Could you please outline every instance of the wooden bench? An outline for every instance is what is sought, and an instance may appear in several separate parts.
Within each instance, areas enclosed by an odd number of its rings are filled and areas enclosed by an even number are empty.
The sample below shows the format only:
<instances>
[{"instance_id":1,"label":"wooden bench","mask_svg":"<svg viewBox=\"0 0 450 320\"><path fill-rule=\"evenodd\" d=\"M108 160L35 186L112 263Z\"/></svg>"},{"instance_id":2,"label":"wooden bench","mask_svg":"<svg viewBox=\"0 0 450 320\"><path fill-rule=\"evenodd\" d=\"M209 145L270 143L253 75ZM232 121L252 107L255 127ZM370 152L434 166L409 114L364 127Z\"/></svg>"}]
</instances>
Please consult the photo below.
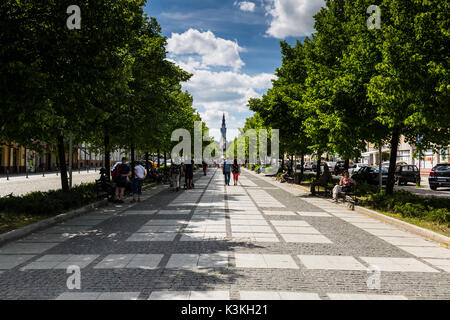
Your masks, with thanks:
<instances>
[{"instance_id":1,"label":"wooden bench","mask_svg":"<svg viewBox=\"0 0 450 320\"><path fill-rule=\"evenodd\" d=\"M317 184L313 186L315 187L314 188L315 194L319 195L322 193L323 193L325 197L332 197L332 191L334 187L333 186ZM320 188L324 188L324 191L321 191Z\"/></svg>"},{"instance_id":2,"label":"wooden bench","mask_svg":"<svg viewBox=\"0 0 450 320\"><path fill-rule=\"evenodd\" d=\"M107 197L109 201L113 201L115 196L115 184L106 180L102 179L99 179L95 181L95 186L96 190L97 198L98 199L103 196L107 196Z\"/></svg>"},{"instance_id":3,"label":"wooden bench","mask_svg":"<svg viewBox=\"0 0 450 320\"><path fill-rule=\"evenodd\" d=\"M356 186L353 186L350 190L346 191L339 192L337 197L337 201L338 203L340 198L341 199L343 200L343 203L348 203L348 205L353 211L355 210L355 206L357 203L358 202L356 190Z\"/></svg>"}]
</instances>

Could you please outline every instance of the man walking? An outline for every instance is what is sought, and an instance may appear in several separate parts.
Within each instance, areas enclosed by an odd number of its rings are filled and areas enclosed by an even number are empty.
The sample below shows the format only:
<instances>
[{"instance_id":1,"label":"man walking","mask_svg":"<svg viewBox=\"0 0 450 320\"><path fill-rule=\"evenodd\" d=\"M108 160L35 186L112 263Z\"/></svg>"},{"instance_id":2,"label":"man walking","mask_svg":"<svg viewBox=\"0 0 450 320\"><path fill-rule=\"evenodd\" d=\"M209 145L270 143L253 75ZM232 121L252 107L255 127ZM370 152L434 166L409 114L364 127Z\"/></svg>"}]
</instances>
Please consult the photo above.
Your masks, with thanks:
<instances>
[{"instance_id":1,"label":"man walking","mask_svg":"<svg viewBox=\"0 0 450 320\"><path fill-rule=\"evenodd\" d=\"M207 171L208 163L207 165L206 160L205 162L203 159L202 164L204 175L205 176L207 175Z\"/></svg>"},{"instance_id":2,"label":"man walking","mask_svg":"<svg viewBox=\"0 0 450 320\"><path fill-rule=\"evenodd\" d=\"M186 163L185 168L185 174L186 188L189 189L193 188L193 174L194 164L194 160L190 160L192 161L190 163Z\"/></svg>"},{"instance_id":3,"label":"man walking","mask_svg":"<svg viewBox=\"0 0 450 320\"><path fill-rule=\"evenodd\" d=\"M173 181L173 185L175 189L176 193L177 192L179 191L180 183L180 175L182 175L182 169L181 165L172 162L170 169L170 173Z\"/></svg>"},{"instance_id":4,"label":"man walking","mask_svg":"<svg viewBox=\"0 0 450 320\"><path fill-rule=\"evenodd\" d=\"M136 194L137 196L137 201L140 202L141 200L143 182L147 176L147 172L145 168L138 162L137 161L133 164L135 165L134 171L135 175L135 178L133 182L133 198L132 203L136 202Z\"/></svg>"},{"instance_id":5,"label":"man walking","mask_svg":"<svg viewBox=\"0 0 450 320\"><path fill-rule=\"evenodd\" d=\"M227 160L229 159L225 158L223 166L223 173L225 177L225 184L226 186L230 186L231 170L231 163Z\"/></svg>"},{"instance_id":6,"label":"man walking","mask_svg":"<svg viewBox=\"0 0 450 320\"><path fill-rule=\"evenodd\" d=\"M117 173L115 180L116 184L116 195L117 203L124 203L122 199L123 199L126 186L127 188L128 178L131 174L131 172L130 168L127 163L127 159L128 158L124 157L122 158L122 162L117 168L116 167Z\"/></svg>"}]
</instances>

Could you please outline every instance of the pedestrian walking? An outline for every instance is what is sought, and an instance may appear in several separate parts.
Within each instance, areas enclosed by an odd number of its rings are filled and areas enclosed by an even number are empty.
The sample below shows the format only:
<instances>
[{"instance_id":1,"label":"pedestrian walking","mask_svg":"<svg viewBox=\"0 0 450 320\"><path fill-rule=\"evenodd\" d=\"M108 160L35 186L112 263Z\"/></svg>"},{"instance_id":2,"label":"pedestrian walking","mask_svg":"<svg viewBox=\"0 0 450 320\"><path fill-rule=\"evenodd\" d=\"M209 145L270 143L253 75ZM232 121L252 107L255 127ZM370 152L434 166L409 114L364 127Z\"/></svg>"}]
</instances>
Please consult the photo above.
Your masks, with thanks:
<instances>
[{"instance_id":1,"label":"pedestrian walking","mask_svg":"<svg viewBox=\"0 0 450 320\"><path fill-rule=\"evenodd\" d=\"M128 178L131 174L131 170L127 163L127 159L128 158L124 157L122 159L122 163L116 167L117 173L115 174L116 192L116 202L119 203L124 203L123 200L125 189L127 186L128 182Z\"/></svg>"},{"instance_id":2,"label":"pedestrian walking","mask_svg":"<svg viewBox=\"0 0 450 320\"><path fill-rule=\"evenodd\" d=\"M191 162L186 164L185 167L185 172L186 188L189 189L190 189L194 187L193 182L193 174L194 160L191 160Z\"/></svg>"},{"instance_id":3,"label":"pedestrian walking","mask_svg":"<svg viewBox=\"0 0 450 320\"><path fill-rule=\"evenodd\" d=\"M183 173L183 171L182 166L173 162L172 163L170 169L170 174L172 179L173 185L175 191L178 192L180 187L180 178Z\"/></svg>"},{"instance_id":4,"label":"pedestrian walking","mask_svg":"<svg viewBox=\"0 0 450 320\"><path fill-rule=\"evenodd\" d=\"M234 183L235 187L238 183L238 178L240 174L240 167L238 163L237 159L234 159L234 162L232 166L232 170Z\"/></svg>"},{"instance_id":5,"label":"pedestrian walking","mask_svg":"<svg viewBox=\"0 0 450 320\"><path fill-rule=\"evenodd\" d=\"M207 169L208 165L207 164L203 159L202 164L204 175L205 177L207 174Z\"/></svg>"},{"instance_id":6,"label":"pedestrian walking","mask_svg":"<svg viewBox=\"0 0 450 320\"><path fill-rule=\"evenodd\" d=\"M132 203L136 203L136 194L137 196L137 201L140 202L142 193L142 188L144 181L147 176L147 172L145 168L139 162L135 161L134 164L134 168L135 178L133 182L133 198Z\"/></svg>"},{"instance_id":7,"label":"pedestrian walking","mask_svg":"<svg viewBox=\"0 0 450 320\"><path fill-rule=\"evenodd\" d=\"M228 186L230 185L231 171L231 164L226 157L224 160L223 168L223 172L225 180L225 185Z\"/></svg>"}]
</instances>

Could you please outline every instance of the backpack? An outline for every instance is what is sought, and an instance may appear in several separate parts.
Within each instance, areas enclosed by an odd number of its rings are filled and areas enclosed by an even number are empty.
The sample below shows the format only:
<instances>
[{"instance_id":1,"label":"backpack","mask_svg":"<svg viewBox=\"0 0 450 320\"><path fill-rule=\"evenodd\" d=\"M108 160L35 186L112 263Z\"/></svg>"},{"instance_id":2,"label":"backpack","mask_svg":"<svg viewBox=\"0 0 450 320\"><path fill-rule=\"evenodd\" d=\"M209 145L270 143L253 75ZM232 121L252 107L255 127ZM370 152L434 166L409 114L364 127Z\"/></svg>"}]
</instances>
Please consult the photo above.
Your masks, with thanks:
<instances>
[{"instance_id":1,"label":"backpack","mask_svg":"<svg viewBox=\"0 0 450 320\"><path fill-rule=\"evenodd\" d=\"M119 166L118 164L112 173L112 177L113 181L117 180L117 177L118 179L120 175L119 172L121 164L119 164Z\"/></svg>"},{"instance_id":2,"label":"backpack","mask_svg":"<svg viewBox=\"0 0 450 320\"><path fill-rule=\"evenodd\" d=\"M239 165L233 164L232 169L233 173L239 173Z\"/></svg>"},{"instance_id":3,"label":"backpack","mask_svg":"<svg viewBox=\"0 0 450 320\"><path fill-rule=\"evenodd\" d=\"M178 165L173 165L172 170L173 174L180 174L180 166Z\"/></svg>"}]
</instances>

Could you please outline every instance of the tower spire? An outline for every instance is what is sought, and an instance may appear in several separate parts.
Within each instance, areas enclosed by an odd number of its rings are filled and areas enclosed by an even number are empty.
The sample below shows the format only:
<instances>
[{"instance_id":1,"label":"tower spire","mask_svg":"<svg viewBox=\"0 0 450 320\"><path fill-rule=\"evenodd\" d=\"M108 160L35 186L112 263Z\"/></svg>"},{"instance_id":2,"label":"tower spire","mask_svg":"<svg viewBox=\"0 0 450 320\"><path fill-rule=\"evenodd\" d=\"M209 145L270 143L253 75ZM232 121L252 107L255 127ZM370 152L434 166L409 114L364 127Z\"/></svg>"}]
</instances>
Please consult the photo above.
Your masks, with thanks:
<instances>
[{"instance_id":1,"label":"tower spire","mask_svg":"<svg viewBox=\"0 0 450 320\"><path fill-rule=\"evenodd\" d=\"M223 113L223 117L221 130L222 140L222 155L225 156L226 154L226 143L227 145L226 134L227 130L226 126L225 113Z\"/></svg>"}]
</instances>

